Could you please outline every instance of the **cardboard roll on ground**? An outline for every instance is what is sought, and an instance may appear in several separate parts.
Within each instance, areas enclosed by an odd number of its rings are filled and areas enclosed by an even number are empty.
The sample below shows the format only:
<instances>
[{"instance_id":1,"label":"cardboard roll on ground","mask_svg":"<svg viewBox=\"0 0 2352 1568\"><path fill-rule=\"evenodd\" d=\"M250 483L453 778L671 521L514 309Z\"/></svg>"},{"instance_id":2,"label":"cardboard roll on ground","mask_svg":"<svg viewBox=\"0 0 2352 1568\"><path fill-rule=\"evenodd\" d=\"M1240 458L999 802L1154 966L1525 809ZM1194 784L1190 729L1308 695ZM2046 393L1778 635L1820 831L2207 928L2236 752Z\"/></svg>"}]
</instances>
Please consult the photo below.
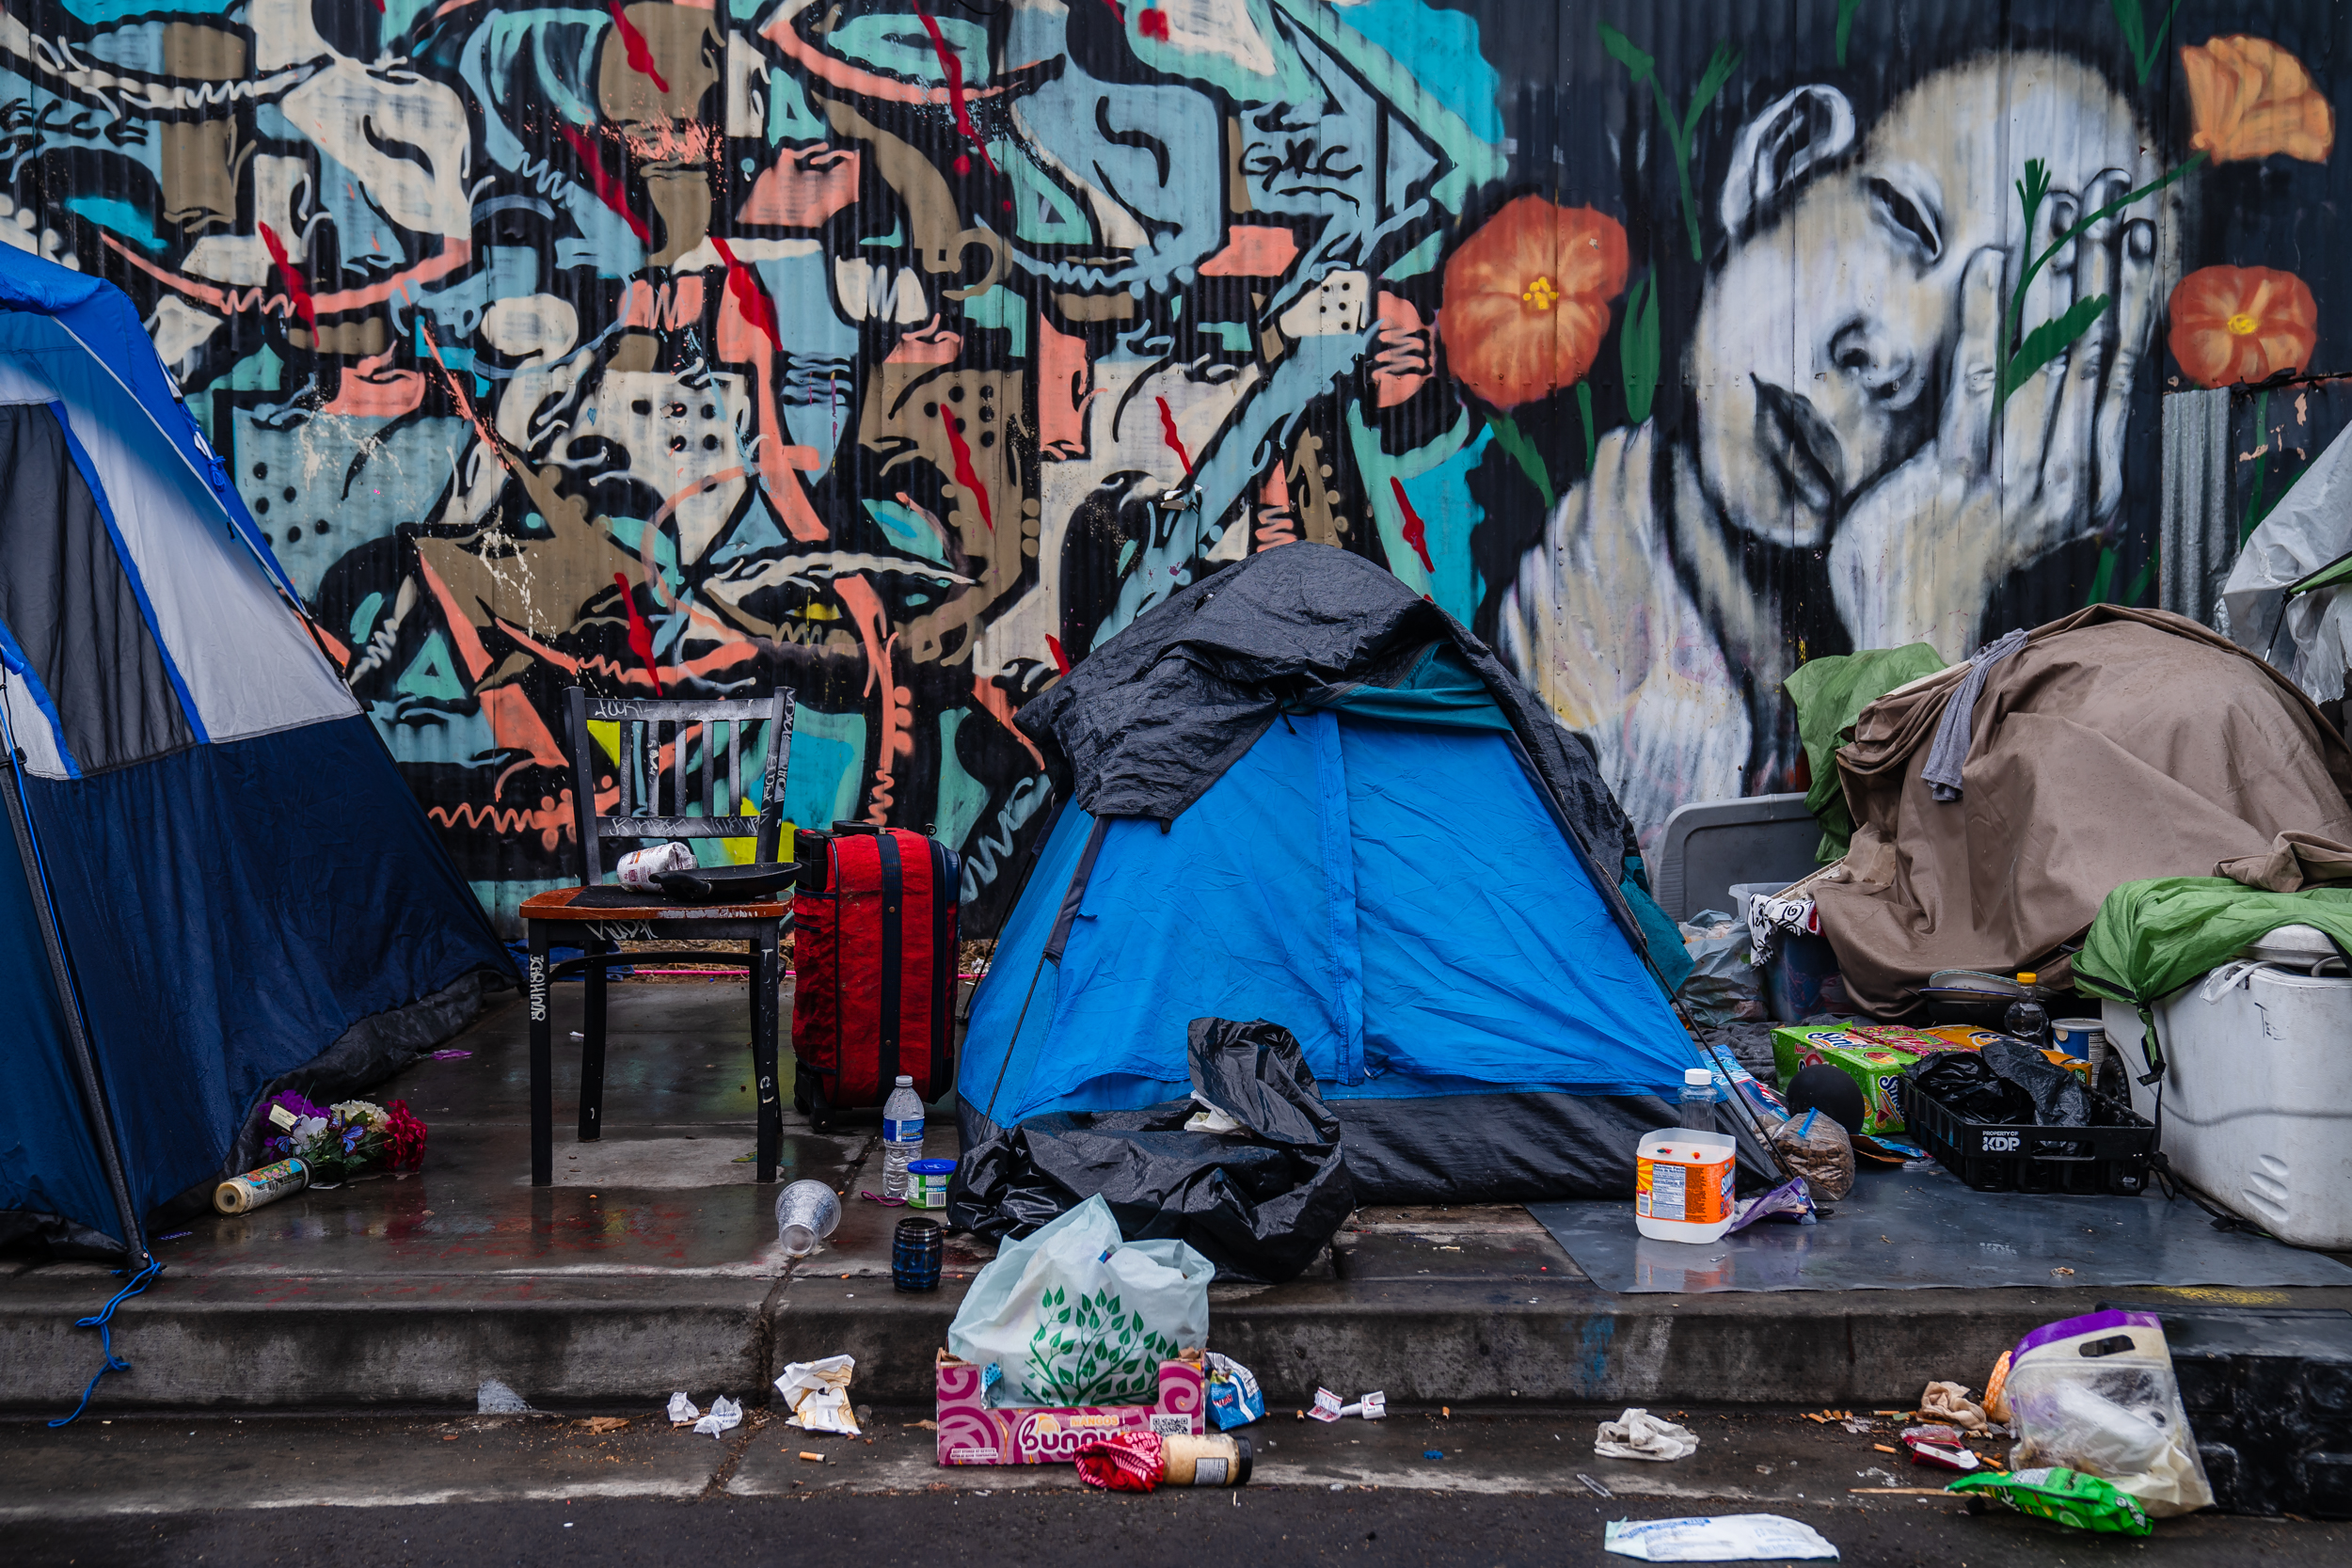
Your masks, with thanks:
<instances>
[{"instance_id":1,"label":"cardboard roll on ground","mask_svg":"<svg viewBox=\"0 0 2352 1568\"><path fill-rule=\"evenodd\" d=\"M289 1158L221 1181L214 1194L215 1206L219 1212L233 1214L247 1212L304 1189L310 1183L310 1171L306 1162L298 1158Z\"/></svg>"}]
</instances>

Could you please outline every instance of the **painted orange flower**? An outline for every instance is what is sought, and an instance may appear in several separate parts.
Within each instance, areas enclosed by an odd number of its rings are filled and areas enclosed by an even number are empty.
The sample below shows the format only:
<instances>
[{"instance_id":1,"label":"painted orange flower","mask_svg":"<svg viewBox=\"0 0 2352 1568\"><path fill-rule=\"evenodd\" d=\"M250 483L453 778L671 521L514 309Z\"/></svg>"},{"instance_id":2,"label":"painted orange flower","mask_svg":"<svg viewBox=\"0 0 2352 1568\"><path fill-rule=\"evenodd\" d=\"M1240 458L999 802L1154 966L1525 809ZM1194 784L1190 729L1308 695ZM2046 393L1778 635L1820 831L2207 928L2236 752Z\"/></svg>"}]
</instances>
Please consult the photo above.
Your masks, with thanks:
<instances>
[{"instance_id":1,"label":"painted orange flower","mask_svg":"<svg viewBox=\"0 0 2352 1568\"><path fill-rule=\"evenodd\" d=\"M2299 59L2267 40L2230 35L2180 50L2191 97L2194 148L2207 151L2215 163L2258 159L2279 151L2302 161L2326 162L2330 153L2334 130L2331 106Z\"/></svg>"},{"instance_id":2,"label":"painted orange flower","mask_svg":"<svg viewBox=\"0 0 2352 1568\"><path fill-rule=\"evenodd\" d=\"M2311 290L2298 277L2274 269L2210 266L2184 277L2170 296L2169 346L2189 378L2207 388L2262 381L2282 371L2306 369L2316 340L2316 304Z\"/></svg>"},{"instance_id":3,"label":"painted orange flower","mask_svg":"<svg viewBox=\"0 0 2352 1568\"><path fill-rule=\"evenodd\" d=\"M1609 302L1623 293L1629 256L1624 230L1616 220L1588 208L1563 209L1537 196L1526 196L1507 203L1457 250L1446 264L1438 326L1454 373L1481 398L1503 410L1548 395L1579 382L1590 369L1610 323Z\"/></svg>"}]
</instances>

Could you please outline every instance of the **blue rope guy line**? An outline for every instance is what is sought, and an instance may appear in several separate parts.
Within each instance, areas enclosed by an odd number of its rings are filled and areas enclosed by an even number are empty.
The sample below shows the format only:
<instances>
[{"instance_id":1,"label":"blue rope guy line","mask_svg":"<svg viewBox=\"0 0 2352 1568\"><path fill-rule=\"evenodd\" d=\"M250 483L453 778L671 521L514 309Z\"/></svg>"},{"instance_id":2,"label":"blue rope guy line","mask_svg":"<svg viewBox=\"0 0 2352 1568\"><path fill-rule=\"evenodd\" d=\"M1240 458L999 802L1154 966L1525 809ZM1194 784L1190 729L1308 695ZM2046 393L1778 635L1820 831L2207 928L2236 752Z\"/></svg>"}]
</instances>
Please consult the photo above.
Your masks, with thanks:
<instances>
[{"instance_id":1,"label":"blue rope guy line","mask_svg":"<svg viewBox=\"0 0 2352 1568\"><path fill-rule=\"evenodd\" d=\"M82 1417L103 1376L109 1373L133 1370L131 1364L115 1354L111 1348L111 1318L120 1304L142 1291L164 1268L160 1260L151 1259L96 1313L76 1321L75 1327L97 1328L101 1332L103 1362L86 1386L83 1396L72 1413L46 1423L51 1430L63 1428Z\"/></svg>"}]
</instances>

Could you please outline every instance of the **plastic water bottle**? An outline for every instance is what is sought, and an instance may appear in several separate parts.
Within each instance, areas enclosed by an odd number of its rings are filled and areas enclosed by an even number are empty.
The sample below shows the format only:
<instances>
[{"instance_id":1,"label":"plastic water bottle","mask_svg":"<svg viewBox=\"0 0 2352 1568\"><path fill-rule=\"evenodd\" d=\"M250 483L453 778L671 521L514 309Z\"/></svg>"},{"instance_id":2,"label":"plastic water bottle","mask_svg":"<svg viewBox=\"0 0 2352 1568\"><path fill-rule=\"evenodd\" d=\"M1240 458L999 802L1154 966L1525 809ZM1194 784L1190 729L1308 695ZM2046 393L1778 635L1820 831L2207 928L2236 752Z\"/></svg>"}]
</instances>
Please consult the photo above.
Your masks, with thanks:
<instances>
[{"instance_id":1,"label":"plastic water bottle","mask_svg":"<svg viewBox=\"0 0 2352 1568\"><path fill-rule=\"evenodd\" d=\"M2050 1019L2045 1006L2028 992L2011 1003L2005 1016L2003 1032L2038 1049L2046 1049L2050 1042ZM2037 972L2018 972L2016 977L2020 986L2030 988L2038 982Z\"/></svg>"},{"instance_id":2,"label":"plastic water bottle","mask_svg":"<svg viewBox=\"0 0 2352 1568\"><path fill-rule=\"evenodd\" d=\"M898 1075L896 1085L883 1108L883 1134L885 1152L884 1193L887 1197L904 1199L908 1191L908 1166L911 1161L921 1158L925 1133L925 1107L914 1088L911 1075Z\"/></svg>"},{"instance_id":3,"label":"plastic water bottle","mask_svg":"<svg viewBox=\"0 0 2352 1568\"><path fill-rule=\"evenodd\" d=\"M1718 1096L1712 1073L1703 1067L1685 1069L1680 1097L1679 1126L1685 1130L1711 1133L1718 1131L1717 1108Z\"/></svg>"}]
</instances>

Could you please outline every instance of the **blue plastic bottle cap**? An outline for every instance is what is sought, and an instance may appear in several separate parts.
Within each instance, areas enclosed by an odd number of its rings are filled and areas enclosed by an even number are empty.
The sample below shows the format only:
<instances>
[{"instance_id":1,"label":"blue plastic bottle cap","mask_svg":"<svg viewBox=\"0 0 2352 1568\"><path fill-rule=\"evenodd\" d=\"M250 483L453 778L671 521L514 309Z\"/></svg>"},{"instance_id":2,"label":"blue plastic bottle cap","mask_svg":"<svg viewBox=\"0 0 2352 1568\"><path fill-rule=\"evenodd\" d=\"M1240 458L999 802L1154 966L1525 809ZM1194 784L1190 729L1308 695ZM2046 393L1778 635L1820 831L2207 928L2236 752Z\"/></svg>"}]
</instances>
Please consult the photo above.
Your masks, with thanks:
<instances>
[{"instance_id":1,"label":"blue plastic bottle cap","mask_svg":"<svg viewBox=\"0 0 2352 1568\"><path fill-rule=\"evenodd\" d=\"M910 1173L927 1176L950 1176L955 1168L956 1161L945 1159L927 1159L909 1162L906 1168Z\"/></svg>"}]
</instances>

